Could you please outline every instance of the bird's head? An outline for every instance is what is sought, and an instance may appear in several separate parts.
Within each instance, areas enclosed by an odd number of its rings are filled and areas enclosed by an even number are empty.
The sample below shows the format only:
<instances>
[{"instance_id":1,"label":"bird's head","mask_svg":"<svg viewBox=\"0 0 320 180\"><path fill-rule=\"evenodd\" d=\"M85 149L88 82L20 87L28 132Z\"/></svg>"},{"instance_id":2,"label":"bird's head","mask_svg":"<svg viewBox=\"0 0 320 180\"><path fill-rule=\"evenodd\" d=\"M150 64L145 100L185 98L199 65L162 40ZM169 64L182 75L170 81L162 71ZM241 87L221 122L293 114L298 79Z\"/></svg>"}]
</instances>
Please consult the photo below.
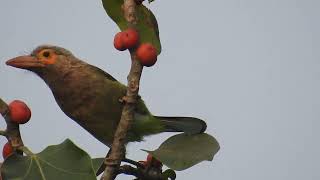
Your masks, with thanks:
<instances>
[{"instance_id":1,"label":"bird's head","mask_svg":"<svg viewBox=\"0 0 320 180\"><path fill-rule=\"evenodd\" d=\"M71 52L63 48L55 46L43 45L42 45L33 50L31 54L29 55L19 56L9 60L6 63L7 65L18 68L23 69L29 70L36 73L36 74L40 75L47 72L59 72L59 69L64 69L69 66L71 59L75 59Z\"/></svg>"}]
</instances>

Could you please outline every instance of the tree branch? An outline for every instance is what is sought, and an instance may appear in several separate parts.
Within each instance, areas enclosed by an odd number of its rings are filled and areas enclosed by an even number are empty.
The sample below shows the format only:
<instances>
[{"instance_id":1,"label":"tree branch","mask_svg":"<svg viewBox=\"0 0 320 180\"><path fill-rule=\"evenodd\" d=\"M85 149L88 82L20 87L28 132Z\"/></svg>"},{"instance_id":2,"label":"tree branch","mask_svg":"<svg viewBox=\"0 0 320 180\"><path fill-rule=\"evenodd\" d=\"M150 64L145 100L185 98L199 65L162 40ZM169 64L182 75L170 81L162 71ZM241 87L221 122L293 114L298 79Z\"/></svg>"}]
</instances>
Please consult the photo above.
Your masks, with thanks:
<instances>
[{"instance_id":1,"label":"tree branch","mask_svg":"<svg viewBox=\"0 0 320 180\"><path fill-rule=\"evenodd\" d=\"M19 124L16 124L11 121L9 115L8 117L9 112L10 114L8 106L0 97L0 112L2 116L3 116L5 120L7 125L7 129L4 131L0 131L2 136L3 134L8 140L11 144L14 149L21 154L22 152L18 149L24 146L23 143L20 132L19 128Z\"/></svg>"},{"instance_id":2,"label":"tree branch","mask_svg":"<svg viewBox=\"0 0 320 180\"><path fill-rule=\"evenodd\" d=\"M110 155L105 160L106 167L103 176L100 178L103 180L114 180L118 173L121 161L125 156L125 148L127 133L132 123L134 116L134 111L137 100L138 95L140 78L142 73L143 67L137 59L136 55L134 50L130 50L130 53L132 62L130 71L127 80L128 78L127 92L125 97L123 97L125 105L124 105L120 121L117 129L115 133ZM136 8L136 4L134 0L124 0L123 8L124 16L128 23L128 27L134 27L137 23Z\"/></svg>"},{"instance_id":3,"label":"tree branch","mask_svg":"<svg viewBox=\"0 0 320 180\"><path fill-rule=\"evenodd\" d=\"M169 169L170 170L166 170L163 174L161 168L152 166L147 166L144 168L136 168L132 167L129 165L123 165L119 167L118 174L123 174L135 176L137 179L135 180L162 180L175 179L176 177L176 176L173 170Z\"/></svg>"}]
</instances>

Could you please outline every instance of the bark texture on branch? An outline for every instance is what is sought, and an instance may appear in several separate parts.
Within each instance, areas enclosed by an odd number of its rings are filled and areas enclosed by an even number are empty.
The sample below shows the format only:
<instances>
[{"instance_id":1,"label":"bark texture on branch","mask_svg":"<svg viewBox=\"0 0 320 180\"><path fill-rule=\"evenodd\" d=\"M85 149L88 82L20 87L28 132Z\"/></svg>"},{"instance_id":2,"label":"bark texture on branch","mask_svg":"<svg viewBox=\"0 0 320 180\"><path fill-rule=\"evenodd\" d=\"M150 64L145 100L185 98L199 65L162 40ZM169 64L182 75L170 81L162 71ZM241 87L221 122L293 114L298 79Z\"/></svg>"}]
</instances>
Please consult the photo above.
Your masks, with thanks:
<instances>
[{"instance_id":1,"label":"bark texture on branch","mask_svg":"<svg viewBox=\"0 0 320 180\"><path fill-rule=\"evenodd\" d=\"M124 159L126 150L125 147L127 133L132 123L134 115L133 113L134 111L138 96L140 78L142 73L143 67L137 59L134 50L131 50L130 53L132 62L130 71L128 77L127 94L123 99L124 105L120 121L117 129L115 133L110 155L105 159L106 168L101 178L103 180L113 180L117 175L119 171L121 160ZM124 15L129 27L134 27L137 22L136 9L136 5L135 0L124 0L123 9Z\"/></svg>"},{"instance_id":2,"label":"bark texture on branch","mask_svg":"<svg viewBox=\"0 0 320 180\"><path fill-rule=\"evenodd\" d=\"M11 144L14 149L16 150L24 146L23 143L20 133L19 126L19 124L14 124L16 123L11 122L9 115L10 112L9 111L8 105L0 98L0 113L4 118L6 122L7 126L6 130L4 131L3 131L2 135L4 135L8 140ZM19 151L17 151L21 154L23 152Z\"/></svg>"}]
</instances>

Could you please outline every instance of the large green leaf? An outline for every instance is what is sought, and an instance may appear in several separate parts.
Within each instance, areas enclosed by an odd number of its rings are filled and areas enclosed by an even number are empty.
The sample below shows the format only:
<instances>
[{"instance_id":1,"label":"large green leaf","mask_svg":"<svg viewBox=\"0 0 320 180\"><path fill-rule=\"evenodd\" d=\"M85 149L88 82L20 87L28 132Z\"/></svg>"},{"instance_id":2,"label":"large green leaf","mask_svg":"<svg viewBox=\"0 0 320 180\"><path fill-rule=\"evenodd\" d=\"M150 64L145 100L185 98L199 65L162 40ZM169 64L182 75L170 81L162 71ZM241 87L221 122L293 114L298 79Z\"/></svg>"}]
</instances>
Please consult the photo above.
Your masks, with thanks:
<instances>
[{"instance_id":1,"label":"large green leaf","mask_svg":"<svg viewBox=\"0 0 320 180\"><path fill-rule=\"evenodd\" d=\"M159 55L161 51L161 46L157 21L153 13L147 8L142 4L136 6L137 15L138 21L137 25L134 27L139 31L140 37L140 42L142 43L147 42L153 44L156 48ZM121 30L124 30L128 28L128 24L123 15L123 11L121 7L123 3L123 0L102 0L103 6L107 13L114 22L118 25Z\"/></svg>"},{"instance_id":2,"label":"large green leaf","mask_svg":"<svg viewBox=\"0 0 320 180\"><path fill-rule=\"evenodd\" d=\"M161 144L159 148L155 151L151 151L143 150L149 153L164 164L170 168L176 170L183 170L195 165L200 162L205 160L212 161L215 154L219 151L220 147L218 143L215 138L208 134L204 133L203 134L189 135L183 133L183 134L174 135Z\"/></svg>"},{"instance_id":3,"label":"large green leaf","mask_svg":"<svg viewBox=\"0 0 320 180\"><path fill-rule=\"evenodd\" d=\"M25 156L13 155L9 156L4 162L2 166L2 174L4 179L13 180L56 180L60 179L77 180L96 180L95 172L92 163L90 156L84 151L78 147L68 139L63 142L62 144L50 146L41 152L37 154Z\"/></svg>"}]
</instances>

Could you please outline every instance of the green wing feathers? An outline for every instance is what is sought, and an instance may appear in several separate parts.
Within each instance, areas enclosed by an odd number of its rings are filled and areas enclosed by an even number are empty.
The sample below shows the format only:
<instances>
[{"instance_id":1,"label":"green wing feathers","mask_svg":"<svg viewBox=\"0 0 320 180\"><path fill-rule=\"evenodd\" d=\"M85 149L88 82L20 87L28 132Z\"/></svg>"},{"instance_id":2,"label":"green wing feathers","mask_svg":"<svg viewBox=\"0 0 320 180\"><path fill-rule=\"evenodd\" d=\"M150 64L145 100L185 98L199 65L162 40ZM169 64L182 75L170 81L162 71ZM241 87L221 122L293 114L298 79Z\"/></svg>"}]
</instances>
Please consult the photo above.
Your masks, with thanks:
<instances>
[{"instance_id":1,"label":"green wing feathers","mask_svg":"<svg viewBox=\"0 0 320 180\"><path fill-rule=\"evenodd\" d=\"M163 125L165 129L165 132L184 132L188 134L197 134L202 133L206 130L207 126L205 122L203 120L193 117L168 117L160 116L156 116L154 117L160 120L160 121Z\"/></svg>"}]
</instances>

